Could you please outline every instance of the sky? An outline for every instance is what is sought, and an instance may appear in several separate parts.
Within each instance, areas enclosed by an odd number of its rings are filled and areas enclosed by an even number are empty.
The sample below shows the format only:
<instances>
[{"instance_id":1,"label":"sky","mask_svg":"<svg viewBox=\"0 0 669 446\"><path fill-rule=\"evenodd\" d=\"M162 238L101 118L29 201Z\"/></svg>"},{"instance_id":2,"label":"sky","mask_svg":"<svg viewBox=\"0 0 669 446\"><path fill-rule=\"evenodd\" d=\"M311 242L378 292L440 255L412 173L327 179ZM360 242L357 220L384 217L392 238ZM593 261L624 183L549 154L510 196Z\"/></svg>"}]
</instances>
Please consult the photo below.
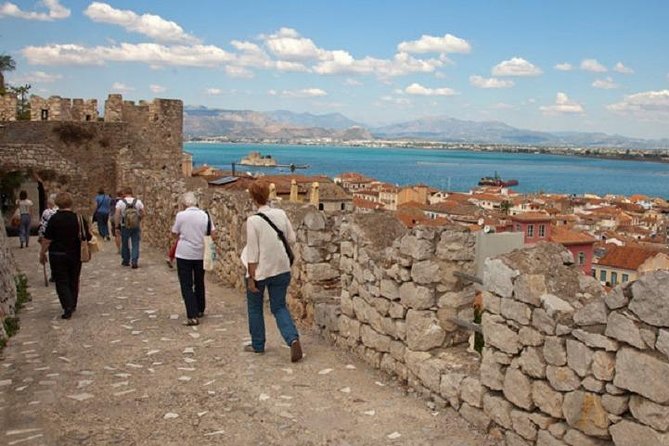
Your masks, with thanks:
<instances>
[{"instance_id":1,"label":"sky","mask_svg":"<svg viewBox=\"0 0 669 446\"><path fill-rule=\"evenodd\" d=\"M669 0L562 0L558 1L506 0L196 0L189 2L172 0L78 1L56 0L0 2L0 53L12 55L18 68L5 76L11 85L31 84L34 95L97 99L102 104L108 93L122 93L125 99L179 98L188 106L264 111L286 110L319 114L339 113L367 125L373 126L437 116L477 121L501 121L516 127L533 130L599 132L645 138L669 138Z\"/></svg>"}]
</instances>

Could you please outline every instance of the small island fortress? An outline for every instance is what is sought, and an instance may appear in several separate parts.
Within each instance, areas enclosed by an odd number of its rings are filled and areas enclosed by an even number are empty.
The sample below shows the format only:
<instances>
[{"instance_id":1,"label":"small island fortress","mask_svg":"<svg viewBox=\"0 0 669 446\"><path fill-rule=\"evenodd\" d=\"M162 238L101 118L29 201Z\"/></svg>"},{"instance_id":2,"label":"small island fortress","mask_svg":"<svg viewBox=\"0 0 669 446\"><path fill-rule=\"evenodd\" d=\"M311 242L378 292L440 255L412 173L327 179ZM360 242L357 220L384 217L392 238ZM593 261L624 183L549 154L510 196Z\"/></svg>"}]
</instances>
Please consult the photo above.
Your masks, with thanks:
<instances>
[{"instance_id":1,"label":"small island fortress","mask_svg":"<svg viewBox=\"0 0 669 446\"><path fill-rule=\"evenodd\" d=\"M252 151L244 158L238 163L242 165L264 167L277 167L277 161L270 156L272 155L262 155L260 152Z\"/></svg>"}]
</instances>

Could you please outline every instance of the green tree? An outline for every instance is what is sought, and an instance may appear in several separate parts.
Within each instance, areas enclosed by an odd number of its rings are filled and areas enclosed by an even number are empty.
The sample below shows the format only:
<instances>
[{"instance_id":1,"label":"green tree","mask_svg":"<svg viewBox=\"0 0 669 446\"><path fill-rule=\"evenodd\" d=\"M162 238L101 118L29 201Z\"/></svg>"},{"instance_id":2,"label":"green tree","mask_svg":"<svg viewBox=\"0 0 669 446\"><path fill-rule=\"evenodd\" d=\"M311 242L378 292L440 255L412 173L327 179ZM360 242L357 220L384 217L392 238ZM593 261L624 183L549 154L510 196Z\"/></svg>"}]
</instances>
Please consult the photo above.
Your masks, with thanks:
<instances>
[{"instance_id":1,"label":"green tree","mask_svg":"<svg viewBox=\"0 0 669 446\"><path fill-rule=\"evenodd\" d=\"M4 72L13 71L16 67L15 62L11 56L6 54L0 54L0 94L5 94Z\"/></svg>"},{"instance_id":2,"label":"green tree","mask_svg":"<svg viewBox=\"0 0 669 446\"><path fill-rule=\"evenodd\" d=\"M10 91L11 91L17 95L17 120L30 120L31 118L30 103L28 99L28 93L31 88L31 84L26 84L22 86L10 87Z\"/></svg>"},{"instance_id":3,"label":"green tree","mask_svg":"<svg viewBox=\"0 0 669 446\"><path fill-rule=\"evenodd\" d=\"M512 206L511 202L508 200L503 200L500 204L500 210L504 215L508 215Z\"/></svg>"}]
</instances>

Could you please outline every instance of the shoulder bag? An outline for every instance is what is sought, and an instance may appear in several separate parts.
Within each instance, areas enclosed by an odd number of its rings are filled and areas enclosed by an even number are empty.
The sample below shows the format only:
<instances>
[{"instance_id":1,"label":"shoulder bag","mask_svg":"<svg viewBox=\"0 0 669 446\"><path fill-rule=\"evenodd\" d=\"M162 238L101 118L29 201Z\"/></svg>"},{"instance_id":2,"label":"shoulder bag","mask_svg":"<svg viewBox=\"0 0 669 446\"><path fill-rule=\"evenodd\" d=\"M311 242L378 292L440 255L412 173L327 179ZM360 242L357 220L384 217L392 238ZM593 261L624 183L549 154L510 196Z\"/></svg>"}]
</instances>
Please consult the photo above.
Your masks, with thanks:
<instances>
[{"instance_id":1,"label":"shoulder bag","mask_svg":"<svg viewBox=\"0 0 669 446\"><path fill-rule=\"evenodd\" d=\"M213 271L216 259L216 247L213 240L211 236L211 219L209 214L206 210L205 212L207 215L207 229L204 238L203 268L206 271Z\"/></svg>"},{"instance_id":2,"label":"shoulder bag","mask_svg":"<svg viewBox=\"0 0 669 446\"><path fill-rule=\"evenodd\" d=\"M91 253L89 247L88 241L85 232L85 228L83 223L83 219L81 215L78 215L79 236L80 242L80 261L83 263L89 262L91 259Z\"/></svg>"},{"instance_id":3,"label":"shoulder bag","mask_svg":"<svg viewBox=\"0 0 669 446\"><path fill-rule=\"evenodd\" d=\"M254 214L258 216L264 220L276 231L279 238L283 244L287 255L289 260L289 263L292 267L294 260L294 255L286 238L283 232L270 220L268 216L260 212Z\"/></svg>"}]
</instances>

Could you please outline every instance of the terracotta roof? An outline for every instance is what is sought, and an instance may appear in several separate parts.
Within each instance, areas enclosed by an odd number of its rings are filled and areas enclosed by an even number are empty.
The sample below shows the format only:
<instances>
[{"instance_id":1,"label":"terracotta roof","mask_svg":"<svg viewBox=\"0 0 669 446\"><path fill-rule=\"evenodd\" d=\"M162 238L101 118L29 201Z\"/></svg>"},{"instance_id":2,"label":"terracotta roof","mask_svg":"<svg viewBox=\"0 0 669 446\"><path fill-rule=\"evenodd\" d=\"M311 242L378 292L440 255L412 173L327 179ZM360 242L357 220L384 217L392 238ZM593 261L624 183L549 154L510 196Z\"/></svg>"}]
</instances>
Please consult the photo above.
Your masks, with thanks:
<instances>
[{"instance_id":1,"label":"terracotta roof","mask_svg":"<svg viewBox=\"0 0 669 446\"><path fill-rule=\"evenodd\" d=\"M376 210L377 209L382 209L383 205L380 203L375 202L368 200L363 199L358 197L354 197L352 201L354 206L357 208L368 209Z\"/></svg>"},{"instance_id":2,"label":"terracotta roof","mask_svg":"<svg viewBox=\"0 0 669 446\"><path fill-rule=\"evenodd\" d=\"M511 217L512 221L531 222L551 221L551 216L546 213L542 212L525 212Z\"/></svg>"},{"instance_id":3,"label":"terracotta roof","mask_svg":"<svg viewBox=\"0 0 669 446\"><path fill-rule=\"evenodd\" d=\"M363 183L364 182L370 182L374 181L373 179L364 175L354 172L346 172L338 176L342 181L355 182Z\"/></svg>"},{"instance_id":4,"label":"terracotta roof","mask_svg":"<svg viewBox=\"0 0 669 446\"><path fill-rule=\"evenodd\" d=\"M584 232L580 232L571 230L555 226L557 227L552 227L550 240L552 241L564 245L589 244L595 243L596 239L590 235Z\"/></svg>"},{"instance_id":5,"label":"terracotta roof","mask_svg":"<svg viewBox=\"0 0 669 446\"><path fill-rule=\"evenodd\" d=\"M621 269L636 271L645 261L654 256L658 255L658 251L638 247L626 246L619 246L608 245L606 254L598 261L598 265L608 266Z\"/></svg>"}]
</instances>

